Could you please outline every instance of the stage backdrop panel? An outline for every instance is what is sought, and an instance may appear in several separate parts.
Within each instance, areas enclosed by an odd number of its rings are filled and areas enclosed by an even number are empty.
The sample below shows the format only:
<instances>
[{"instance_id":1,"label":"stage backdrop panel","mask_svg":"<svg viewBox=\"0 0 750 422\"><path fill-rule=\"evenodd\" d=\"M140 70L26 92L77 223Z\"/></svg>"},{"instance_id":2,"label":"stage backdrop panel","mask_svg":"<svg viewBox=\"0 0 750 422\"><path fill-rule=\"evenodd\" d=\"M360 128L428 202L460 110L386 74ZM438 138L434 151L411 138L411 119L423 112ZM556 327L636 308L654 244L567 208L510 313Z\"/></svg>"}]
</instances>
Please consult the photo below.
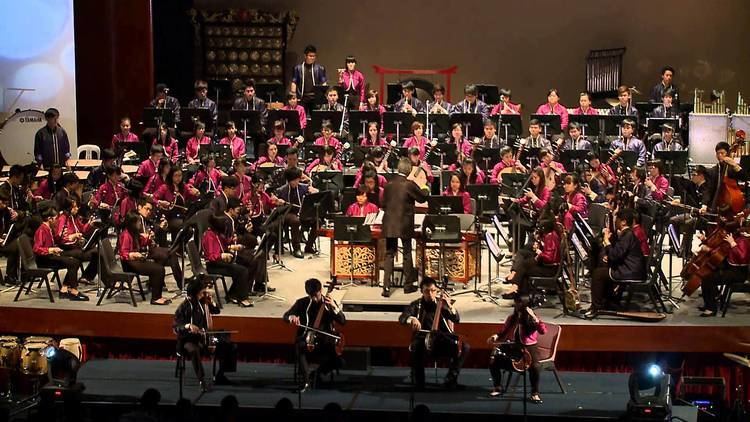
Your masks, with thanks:
<instances>
[{"instance_id":1,"label":"stage backdrop panel","mask_svg":"<svg viewBox=\"0 0 750 422\"><path fill-rule=\"evenodd\" d=\"M75 90L75 61L73 0L0 1L0 14L2 21L0 28L0 69L0 122L8 120L5 128L0 134L0 150L8 163L28 163L33 161L33 135L45 123L38 113L28 112L12 117L16 111L29 109L43 111L50 107L56 107L61 113L60 123L68 133L73 155L77 144L76 99Z\"/></svg>"}]
</instances>

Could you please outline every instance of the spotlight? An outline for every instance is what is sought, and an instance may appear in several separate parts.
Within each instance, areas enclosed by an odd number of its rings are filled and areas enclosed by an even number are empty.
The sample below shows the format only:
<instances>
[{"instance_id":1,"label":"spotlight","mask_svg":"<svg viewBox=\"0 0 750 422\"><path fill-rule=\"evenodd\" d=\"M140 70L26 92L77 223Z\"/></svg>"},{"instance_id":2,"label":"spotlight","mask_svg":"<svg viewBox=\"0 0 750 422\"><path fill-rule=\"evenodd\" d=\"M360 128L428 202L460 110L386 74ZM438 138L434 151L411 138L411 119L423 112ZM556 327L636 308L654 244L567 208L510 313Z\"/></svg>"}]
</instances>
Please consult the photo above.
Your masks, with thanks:
<instances>
[{"instance_id":1,"label":"spotlight","mask_svg":"<svg viewBox=\"0 0 750 422\"><path fill-rule=\"evenodd\" d=\"M81 365L79 358L72 353L66 350L53 347L49 347L46 352L46 356L48 364L48 372L49 382L56 386L64 388L69 387L76 383L77 373Z\"/></svg>"},{"instance_id":2,"label":"spotlight","mask_svg":"<svg viewBox=\"0 0 750 422\"><path fill-rule=\"evenodd\" d=\"M670 380L670 376L664 372L660 366L652 363L632 373L629 378L629 386L630 400L627 406L628 421L668 421L671 417Z\"/></svg>"}]
</instances>

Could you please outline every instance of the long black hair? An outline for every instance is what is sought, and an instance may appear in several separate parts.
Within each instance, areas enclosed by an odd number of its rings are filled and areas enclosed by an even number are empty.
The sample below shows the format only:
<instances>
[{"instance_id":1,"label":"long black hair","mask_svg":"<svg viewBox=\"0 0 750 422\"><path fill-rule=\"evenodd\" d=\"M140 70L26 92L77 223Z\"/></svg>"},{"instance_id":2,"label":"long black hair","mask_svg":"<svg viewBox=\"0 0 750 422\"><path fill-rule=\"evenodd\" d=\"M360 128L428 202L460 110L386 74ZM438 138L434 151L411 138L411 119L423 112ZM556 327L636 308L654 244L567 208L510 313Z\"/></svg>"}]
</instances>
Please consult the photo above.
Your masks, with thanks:
<instances>
[{"instance_id":1,"label":"long black hair","mask_svg":"<svg viewBox=\"0 0 750 422\"><path fill-rule=\"evenodd\" d=\"M517 294L514 298L514 311L509 320L509 325L519 324L525 334L529 334L537 331L538 325L527 310L529 307L529 296Z\"/></svg>"}]
</instances>

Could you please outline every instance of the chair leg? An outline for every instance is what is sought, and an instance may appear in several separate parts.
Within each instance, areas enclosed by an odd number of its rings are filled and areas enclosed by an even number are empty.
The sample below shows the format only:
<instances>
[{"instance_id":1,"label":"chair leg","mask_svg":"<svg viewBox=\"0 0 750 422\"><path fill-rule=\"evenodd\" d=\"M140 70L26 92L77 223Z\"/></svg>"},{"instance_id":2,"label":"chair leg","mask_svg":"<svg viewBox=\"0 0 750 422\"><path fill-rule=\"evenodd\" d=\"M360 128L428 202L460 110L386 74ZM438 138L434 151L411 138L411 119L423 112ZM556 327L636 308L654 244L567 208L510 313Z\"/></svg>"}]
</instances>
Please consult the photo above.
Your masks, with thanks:
<instances>
[{"instance_id":1,"label":"chair leg","mask_svg":"<svg viewBox=\"0 0 750 422\"><path fill-rule=\"evenodd\" d=\"M659 308L665 313L669 312L668 311L668 310L665 303L662 298L661 292L658 288L654 288L653 290L652 288L652 301L654 301L654 306L656 310L657 307L657 303L655 302L658 302Z\"/></svg>"},{"instance_id":2,"label":"chair leg","mask_svg":"<svg viewBox=\"0 0 750 422\"><path fill-rule=\"evenodd\" d=\"M557 369L553 366L552 369L553 374L555 377L562 394L566 394L566 391L562 382L559 376Z\"/></svg>"},{"instance_id":3,"label":"chair leg","mask_svg":"<svg viewBox=\"0 0 750 422\"><path fill-rule=\"evenodd\" d=\"M627 287L627 297L625 305L625 310L629 310L630 309L630 305L633 297L633 287L632 285Z\"/></svg>"},{"instance_id":4,"label":"chair leg","mask_svg":"<svg viewBox=\"0 0 750 422\"><path fill-rule=\"evenodd\" d=\"M110 288L108 287L104 287L103 291L101 293L97 302L96 306L100 306L105 296Z\"/></svg>"},{"instance_id":5,"label":"chair leg","mask_svg":"<svg viewBox=\"0 0 750 422\"><path fill-rule=\"evenodd\" d=\"M59 274L59 270L55 270L53 276L53 280L56 281L57 286L59 291L62 287L61 279Z\"/></svg>"},{"instance_id":6,"label":"chair leg","mask_svg":"<svg viewBox=\"0 0 750 422\"><path fill-rule=\"evenodd\" d=\"M221 309L223 308L223 304L222 304L220 292L218 284L218 278L214 280L214 287L216 298L218 308Z\"/></svg>"},{"instance_id":7,"label":"chair leg","mask_svg":"<svg viewBox=\"0 0 750 422\"><path fill-rule=\"evenodd\" d=\"M49 278L45 275L43 280L45 284L48 295L51 303L55 303L51 288Z\"/></svg>"},{"instance_id":8,"label":"chair leg","mask_svg":"<svg viewBox=\"0 0 750 422\"><path fill-rule=\"evenodd\" d=\"M145 292L144 292L140 276L138 275L136 275L137 285L138 283L139 292L141 296L142 300L146 300Z\"/></svg>"},{"instance_id":9,"label":"chair leg","mask_svg":"<svg viewBox=\"0 0 750 422\"><path fill-rule=\"evenodd\" d=\"M731 285L727 285L725 289L726 289L726 293L725 293L721 311L722 311L722 318L725 317L729 307L733 291L732 290Z\"/></svg>"},{"instance_id":10,"label":"chair leg","mask_svg":"<svg viewBox=\"0 0 750 422\"><path fill-rule=\"evenodd\" d=\"M21 294L24 290L25 286L25 282L19 280L19 289L14 299L14 302L18 301L19 298Z\"/></svg>"},{"instance_id":11,"label":"chair leg","mask_svg":"<svg viewBox=\"0 0 750 422\"><path fill-rule=\"evenodd\" d=\"M130 295L132 304L135 307L137 307L137 305L131 282L129 281L128 280L127 285L128 291ZM124 283L125 283L125 281L121 282Z\"/></svg>"}]
</instances>

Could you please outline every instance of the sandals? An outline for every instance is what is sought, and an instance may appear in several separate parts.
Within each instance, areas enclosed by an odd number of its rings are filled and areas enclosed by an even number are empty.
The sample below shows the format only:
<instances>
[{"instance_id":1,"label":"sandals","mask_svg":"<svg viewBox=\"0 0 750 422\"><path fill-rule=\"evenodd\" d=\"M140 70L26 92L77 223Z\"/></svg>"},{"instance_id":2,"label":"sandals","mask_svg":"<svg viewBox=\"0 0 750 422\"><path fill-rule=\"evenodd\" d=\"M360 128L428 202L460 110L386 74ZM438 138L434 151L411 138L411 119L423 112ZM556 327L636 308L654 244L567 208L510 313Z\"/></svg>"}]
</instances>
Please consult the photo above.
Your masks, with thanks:
<instances>
[{"instance_id":1,"label":"sandals","mask_svg":"<svg viewBox=\"0 0 750 422\"><path fill-rule=\"evenodd\" d=\"M503 388L500 386L493 388L489 394L489 397L498 397L503 395L504 393Z\"/></svg>"},{"instance_id":2,"label":"sandals","mask_svg":"<svg viewBox=\"0 0 750 422\"><path fill-rule=\"evenodd\" d=\"M539 394L537 393L529 396L529 400L531 403L538 404L542 404L543 402Z\"/></svg>"},{"instance_id":3,"label":"sandals","mask_svg":"<svg viewBox=\"0 0 750 422\"><path fill-rule=\"evenodd\" d=\"M237 300L239 299L228 297L227 300L229 302L237 305L243 308L253 307L254 303L249 299Z\"/></svg>"},{"instance_id":4,"label":"sandals","mask_svg":"<svg viewBox=\"0 0 750 422\"><path fill-rule=\"evenodd\" d=\"M164 306L168 305L172 303L171 299L165 299L165 300L160 302L158 298L157 300L152 300L150 301L151 305Z\"/></svg>"}]
</instances>

